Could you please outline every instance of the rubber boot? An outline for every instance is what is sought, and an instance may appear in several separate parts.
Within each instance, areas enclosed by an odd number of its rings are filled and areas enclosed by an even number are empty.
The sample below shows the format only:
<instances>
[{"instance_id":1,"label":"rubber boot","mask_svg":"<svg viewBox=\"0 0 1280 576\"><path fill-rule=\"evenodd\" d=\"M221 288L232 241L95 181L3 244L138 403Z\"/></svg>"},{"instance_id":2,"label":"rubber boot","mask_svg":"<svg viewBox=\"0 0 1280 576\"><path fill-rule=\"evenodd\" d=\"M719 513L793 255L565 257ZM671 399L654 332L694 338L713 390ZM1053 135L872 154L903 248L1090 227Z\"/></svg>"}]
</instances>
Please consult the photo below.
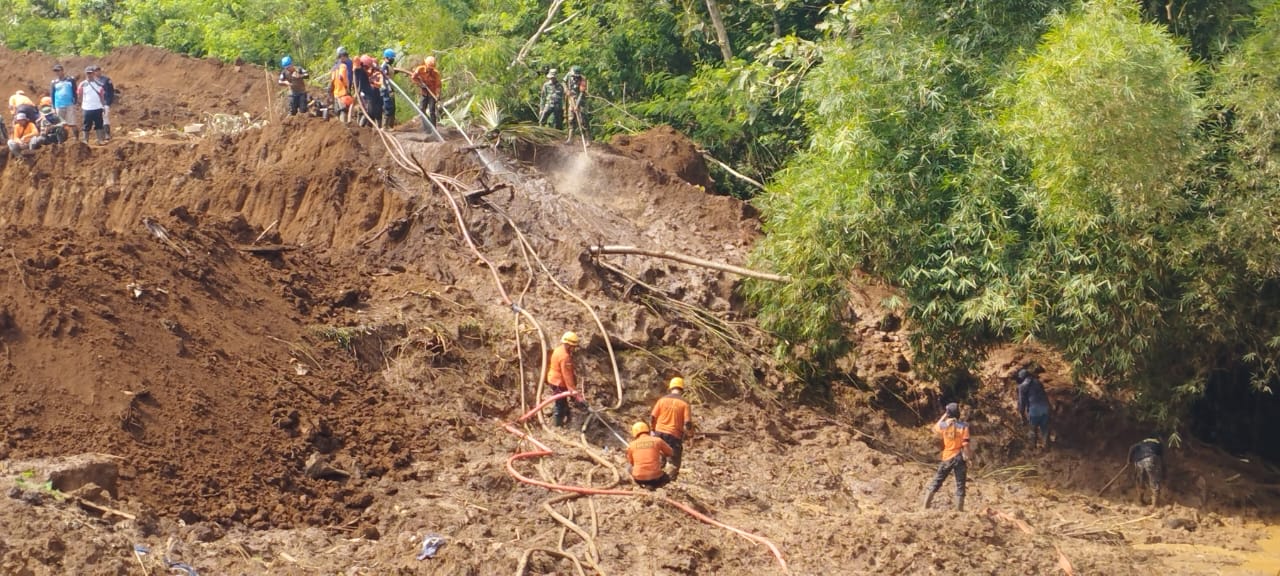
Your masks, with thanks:
<instances>
[{"instance_id":1,"label":"rubber boot","mask_svg":"<svg viewBox=\"0 0 1280 576\"><path fill-rule=\"evenodd\" d=\"M959 512L964 512L965 496L960 496L957 498L956 509Z\"/></svg>"},{"instance_id":2,"label":"rubber boot","mask_svg":"<svg viewBox=\"0 0 1280 576\"><path fill-rule=\"evenodd\" d=\"M922 503L922 509L926 510L929 509L932 499L935 493L934 490L926 493Z\"/></svg>"},{"instance_id":3,"label":"rubber boot","mask_svg":"<svg viewBox=\"0 0 1280 576\"><path fill-rule=\"evenodd\" d=\"M88 145L88 129L80 131L78 135L78 142Z\"/></svg>"},{"instance_id":4,"label":"rubber boot","mask_svg":"<svg viewBox=\"0 0 1280 576\"><path fill-rule=\"evenodd\" d=\"M106 142L104 141L106 130L105 128L99 128L95 130L96 136L96 142L98 145L102 145Z\"/></svg>"},{"instance_id":5,"label":"rubber boot","mask_svg":"<svg viewBox=\"0 0 1280 576\"><path fill-rule=\"evenodd\" d=\"M104 133L105 135L104 142L108 142L111 141L111 129L110 125L104 125Z\"/></svg>"}]
</instances>

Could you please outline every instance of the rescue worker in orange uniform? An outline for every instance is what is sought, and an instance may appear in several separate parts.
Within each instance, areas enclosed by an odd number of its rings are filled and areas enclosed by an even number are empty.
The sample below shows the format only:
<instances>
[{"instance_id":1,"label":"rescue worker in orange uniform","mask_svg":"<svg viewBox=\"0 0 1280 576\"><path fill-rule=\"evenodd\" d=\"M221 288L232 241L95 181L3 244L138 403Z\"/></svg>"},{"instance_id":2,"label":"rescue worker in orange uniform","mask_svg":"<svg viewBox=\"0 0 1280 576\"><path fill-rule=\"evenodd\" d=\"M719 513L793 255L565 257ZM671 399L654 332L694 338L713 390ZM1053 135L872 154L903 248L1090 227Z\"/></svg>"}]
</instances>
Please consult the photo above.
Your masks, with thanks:
<instances>
[{"instance_id":1,"label":"rescue worker in orange uniform","mask_svg":"<svg viewBox=\"0 0 1280 576\"><path fill-rule=\"evenodd\" d=\"M627 452L628 468L633 480L638 485L652 489L658 488L668 483L671 479L665 471L665 461L673 456L673 449L659 437L650 435L650 427L643 422L635 422L632 427L633 440L628 445Z\"/></svg>"},{"instance_id":2,"label":"rescue worker in orange uniform","mask_svg":"<svg viewBox=\"0 0 1280 576\"><path fill-rule=\"evenodd\" d=\"M672 469L671 476L673 480L677 478L681 467L683 451L683 440L690 431L692 422L690 405L682 396L685 383L682 377L673 377L667 385L668 394L659 399L652 408L650 425L655 435L660 438L673 449L671 460Z\"/></svg>"},{"instance_id":3,"label":"rescue worker in orange uniform","mask_svg":"<svg viewBox=\"0 0 1280 576\"><path fill-rule=\"evenodd\" d=\"M433 126L438 124L437 107L442 88L442 81L441 74L436 66L436 58L432 56L427 56L421 65L415 68L410 78L418 88L420 93L419 108L429 119Z\"/></svg>"},{"instance_id":4,"label":"rescue worker in orange uniform","mask_svg":"<svg viewBox=\"0 0 1280 576\"><path fill-rule=\"evenodd\" d=\"M39 130L36 124L27 117L25 113L18 113L15 117L13 131L7 144L11 154L15 157L21 157L25 151L34 150L39 147L42 140L39 135Z\"/></svg>"},{"instance_id":5,"label":"rescue worker in orange uniform","mask_svg":"<svg viewBox=\"0 0 1280 576\"><path fill-rule=\"evenodd\" d=\"M923 508L928 509L934 495L948 476L954 472L956 487L956 510L962 512L964 508L967 465L967 460L970 456L970 427L959 419L959 404L949 402L942 417L935 425L933 431L943 439L942 461L926 492L923 503Z\"/></svg>"},{"instance_id":6,"label":"rescue worker in orange uniform","mask_svg":"<svg viewBox=\"0 0 1280 576\"><path fill-rule=\"evenodd\" d=\"M330 91L334 101L333 106L342 122L348 122L351 117L352 108L355 101L352 91L353 79L353 63L345 47L338 47L337 52L337 61L331 71Z\"/></svg>"},{"instance_id":7,"label":"rescue worker in orange uniform","mask_svg":"<svg viewBox=\"0 0 1280 576\"><path fill-rule=\"evenodd\" d=\"M572 355L580 343L580 337L575 333L571 331L564 333L561 339L561 345L554 349L551 356L546 377L546 381L553 396L567 391L575 393L580 400L582 395L577 394L577 388L575 372ZM568 398L561 398L555 401L553 416L555 426L565 427L570 419L570 407Z\"/></svg>"}]
</instances>

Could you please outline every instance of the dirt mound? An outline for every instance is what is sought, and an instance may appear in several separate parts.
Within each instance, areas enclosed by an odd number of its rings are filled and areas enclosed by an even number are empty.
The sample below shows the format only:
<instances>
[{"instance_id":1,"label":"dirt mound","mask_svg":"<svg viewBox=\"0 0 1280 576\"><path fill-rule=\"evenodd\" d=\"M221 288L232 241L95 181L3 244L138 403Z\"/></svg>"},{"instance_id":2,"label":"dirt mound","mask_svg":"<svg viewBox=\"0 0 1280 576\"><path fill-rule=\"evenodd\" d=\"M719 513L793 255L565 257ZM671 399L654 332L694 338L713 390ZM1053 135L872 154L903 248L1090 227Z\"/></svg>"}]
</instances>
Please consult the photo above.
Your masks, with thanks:
<instances>
[{"instance_id":1,"label":"dirt mound","mask_svg":"<svg viewBox=\"0 0 1280 576\"><path fill-rule=\"evenodd\" d=\"M661 125L636 135L617 135L610 141L610 145L623 154L635 158L649 161L658 169L673 175L693 185L702 187L706 192L714 193L715 188L706 165L695 143L669 126Z\"/></svg>"},{"instance_id":2,"label":"dirt mound","mask_svg":"<svg viewBox=\"0 0 1280 576\"><path fill-rule=\"evenodd\" d=\"M119 496L156 513L194 523L202 520L237 521L260 527L342 523L353 513L344 501L355 496L341 485L305 475L307 457L317 453L342 459L351 473L376 478L410 462L406 400L365 384L368 379L324 331L319 319L300 312L309 309L319 313L343 306L345 296L325 294L319 279L235 250L235 231L246 227L241 219L196 226L166 217L167 242L138 233L89 237L44 228L29 232L8 226L0 236L12 263L9 279L0 288L1 341L6 353L0 376L6 383L4 450L13 459L100 451L123 458Z\"/></svg>"},{"instance_id":3,"label":"dirt mound","mask_svg":"<svg viewBox=\"0 0 1280 576\"><path fill-rule=\"evenodd\" d=\"M212 113L267 115L268 91L274 94L278 87L263 69L249 66L238 67L210 59L197 59L146 46L134 46L117 49L102 58L77 56L55 57L40 53L17 52L0 45L0 59L6 63L4 72L0 79L0 94L6 99L17 90L23 90L34 99L48 95L54 63L62 63L68 73L83 81L85 67L96 63L116 86L118 101L110 110L114 135L138 129L171 127L204 120Z\"/></svg>"}]
</instances>

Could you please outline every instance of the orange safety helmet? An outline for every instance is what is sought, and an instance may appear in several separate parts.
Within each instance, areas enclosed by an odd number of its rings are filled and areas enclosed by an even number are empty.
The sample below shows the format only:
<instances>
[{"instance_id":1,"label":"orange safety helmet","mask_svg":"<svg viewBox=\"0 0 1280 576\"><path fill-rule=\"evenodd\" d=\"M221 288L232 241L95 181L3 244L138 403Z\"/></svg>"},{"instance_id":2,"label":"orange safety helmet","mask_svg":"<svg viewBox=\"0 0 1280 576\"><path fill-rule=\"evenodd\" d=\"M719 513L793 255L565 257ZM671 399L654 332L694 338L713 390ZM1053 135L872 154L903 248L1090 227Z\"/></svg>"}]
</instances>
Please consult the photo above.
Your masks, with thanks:
<instances>
[{"instance_id":1,"label":"orange safety helmet","mask_svg":"<svg viewBox=\"0 0 1280 576\"><path fill-rule=\"evenodd\" d=\"M638 421L632 425L631 430L633 437L636 437L647 434L651 431L649 425L642 421Z\"/></svg>"}]
</instances>

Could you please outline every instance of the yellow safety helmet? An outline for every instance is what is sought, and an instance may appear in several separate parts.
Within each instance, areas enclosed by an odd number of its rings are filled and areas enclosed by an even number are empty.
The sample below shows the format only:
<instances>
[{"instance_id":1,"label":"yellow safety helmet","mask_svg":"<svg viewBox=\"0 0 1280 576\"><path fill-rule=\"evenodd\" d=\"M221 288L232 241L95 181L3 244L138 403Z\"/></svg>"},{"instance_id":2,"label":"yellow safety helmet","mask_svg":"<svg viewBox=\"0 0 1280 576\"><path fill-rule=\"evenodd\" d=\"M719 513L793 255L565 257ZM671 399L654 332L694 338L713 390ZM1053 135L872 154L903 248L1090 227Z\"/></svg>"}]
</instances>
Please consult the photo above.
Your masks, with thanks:
<instances>
[{"instance_id":1,"label":"yellow safety helmet","mask_svg":"<svg viewBox=\"0 0 1280 576\"><path fill-rule=\"evenodd\" d=\"M579 345L580 339L576 333L570 331L564 333L561 339L562 343L571 345L575 346Z\"/></svg>"},{"instance_id":2,"label":"yellow safety helmet","mask_svg":"<svg viewBox=\"0 0 1280 576\"><path fill-rule=\"evenodd\" d=\"M642 421L638 421L632 425L631 430L633 437L636 437L647 434L651 431L649 425Z\"/></svg>"},{"instance_id":3,"label":"yellow safety helmet","mask_svg":"<svg viewBox=\"0 0 1280 576\"><path fill-rule=\"evenodd\" d=\"M670 381L667 387L668 390L679 389L683 390L684 386L684 379L681 377L673 377Z\"/></svg>"}]
</instances>

